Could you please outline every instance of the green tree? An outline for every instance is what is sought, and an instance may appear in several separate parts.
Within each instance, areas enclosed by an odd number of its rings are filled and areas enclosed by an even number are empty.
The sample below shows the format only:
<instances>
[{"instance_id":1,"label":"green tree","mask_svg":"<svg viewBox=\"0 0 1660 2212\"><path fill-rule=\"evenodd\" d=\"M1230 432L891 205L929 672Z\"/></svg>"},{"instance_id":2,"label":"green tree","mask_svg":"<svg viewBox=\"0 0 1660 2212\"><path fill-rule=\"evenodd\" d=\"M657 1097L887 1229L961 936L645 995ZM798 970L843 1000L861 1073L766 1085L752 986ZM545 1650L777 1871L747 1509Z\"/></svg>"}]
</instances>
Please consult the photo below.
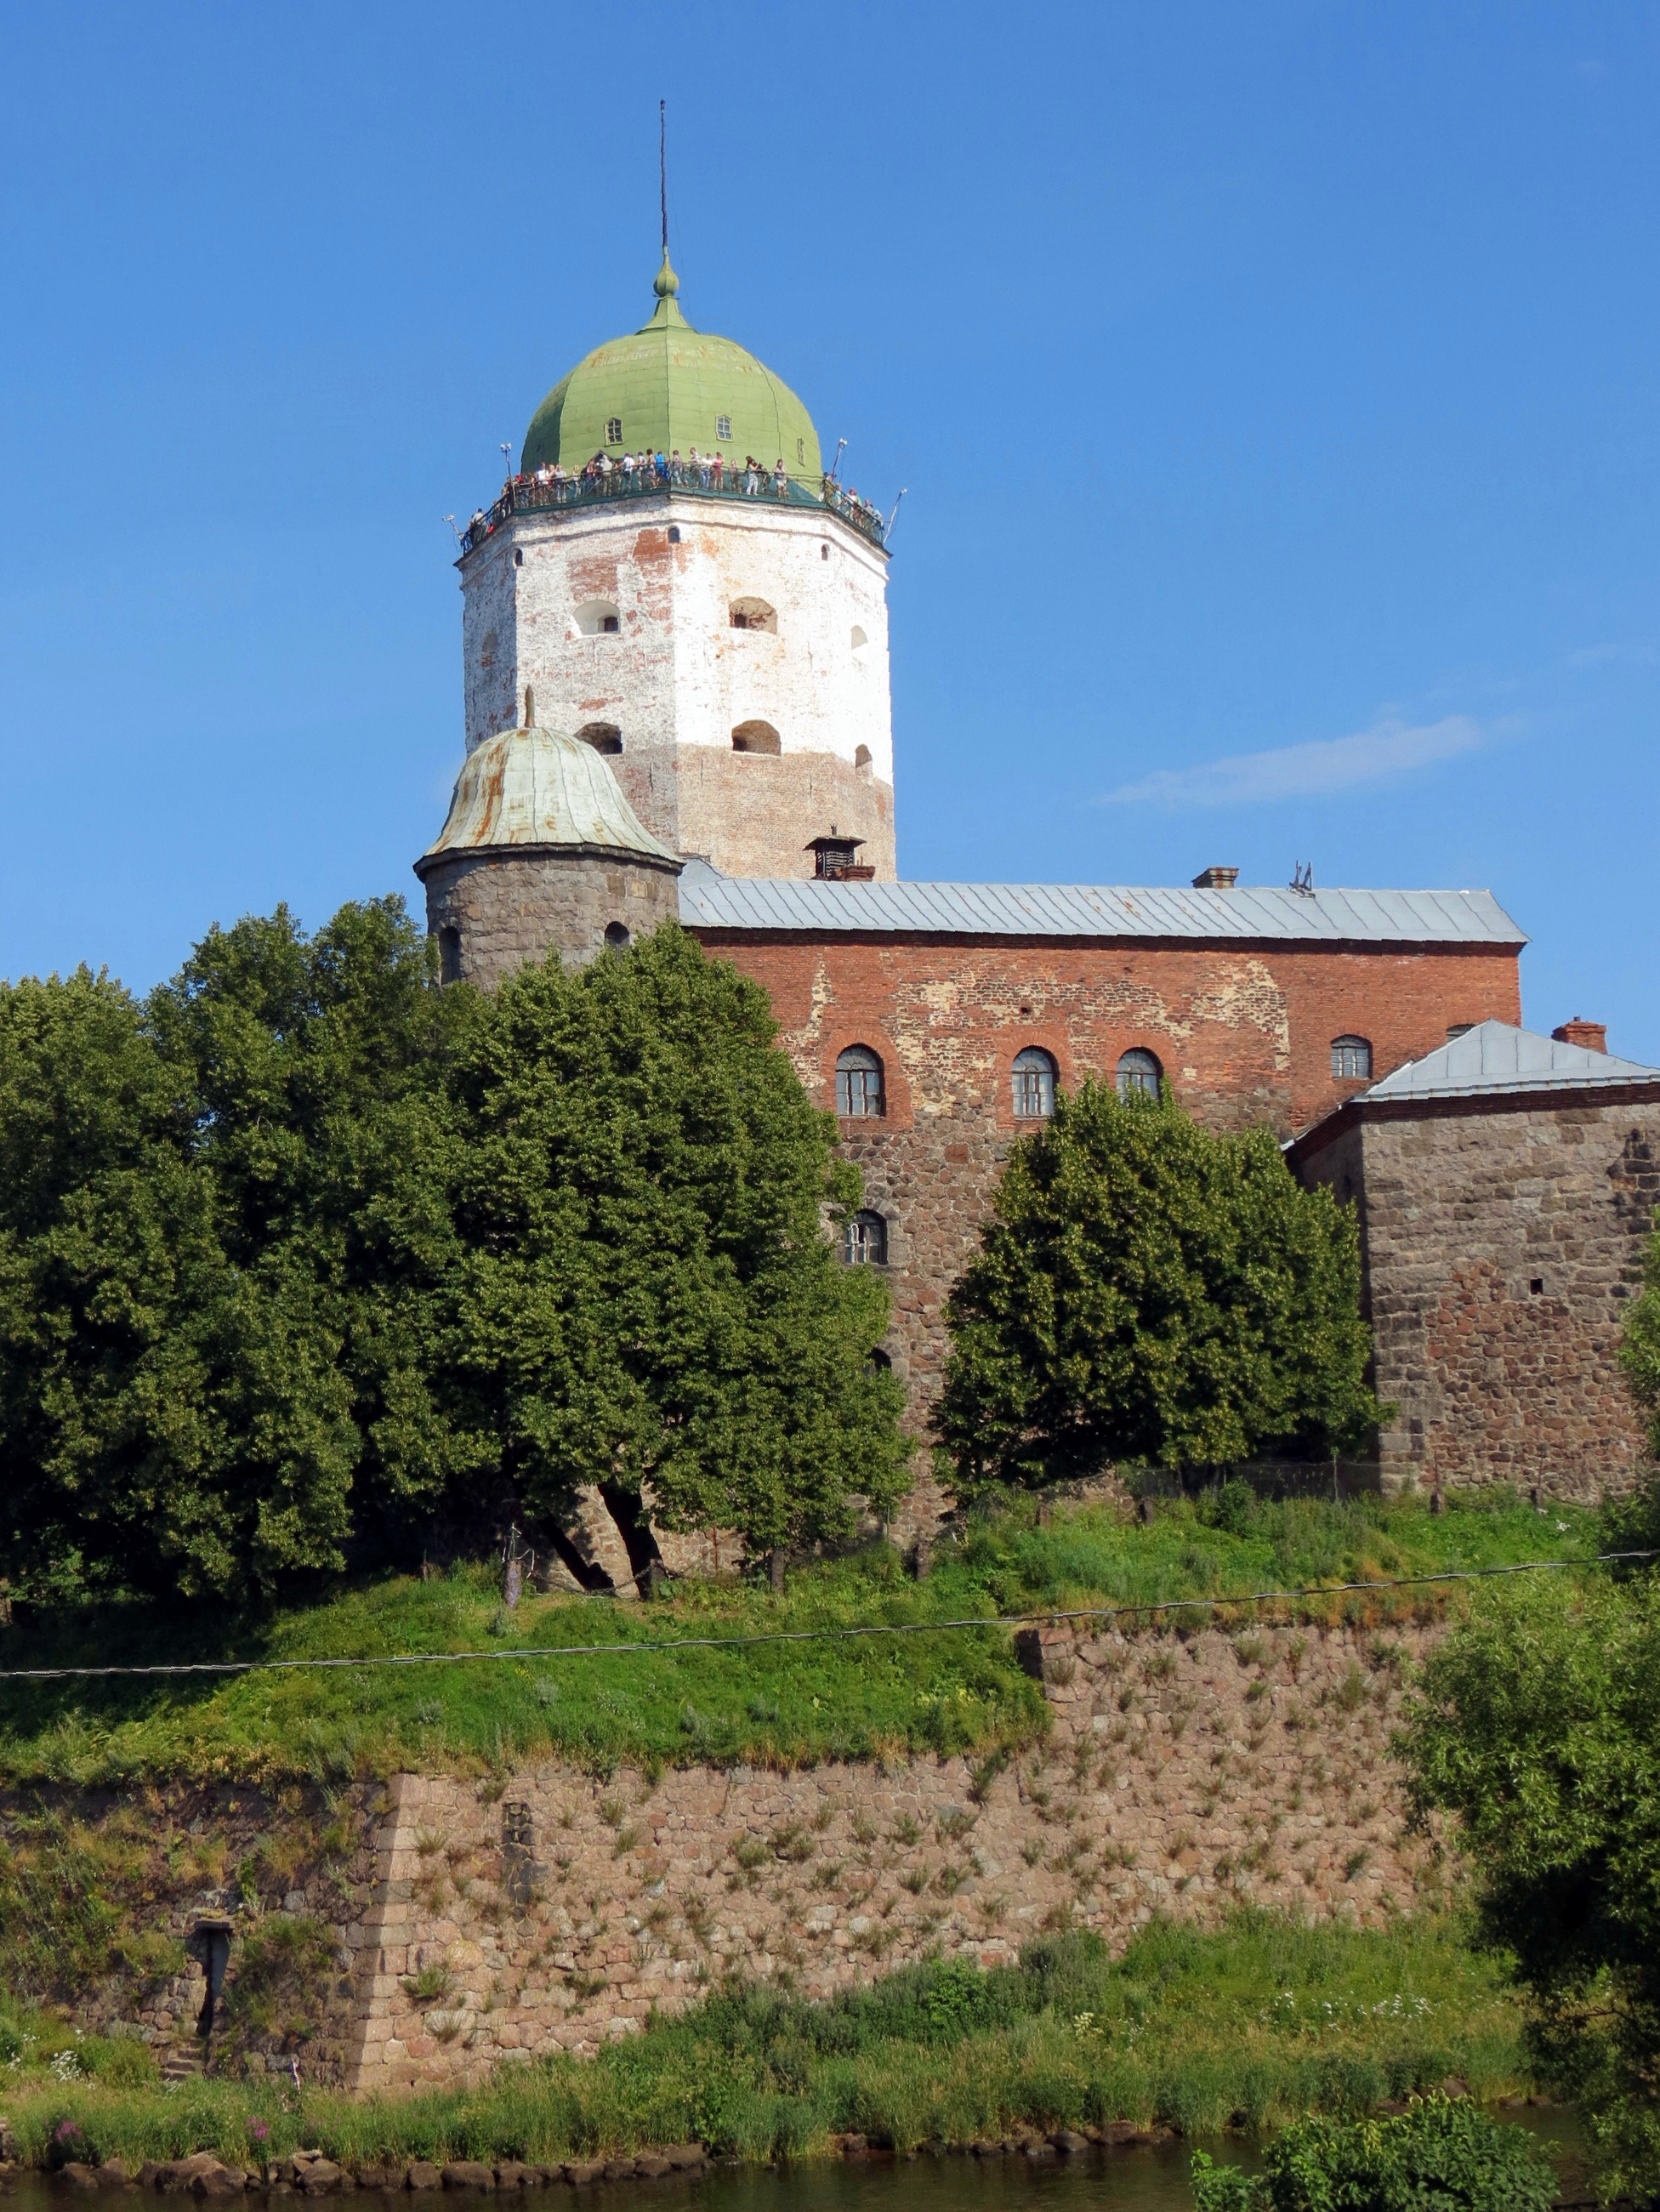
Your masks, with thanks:
<instances>
[{"instance_id":1,"label":"green tree","mask_svg":"<svg viewBox=\"0 0 1660 2212\"><path fill-rule=\"evenodd\" d=\"M1298 1455L1355 1447L1381 1413L1365 1381L1370 1338L1359 1312L1359 1252L1353 1216L1324 1192L1301 1189L1267 1130L1230 1135L1203 1132L1169 1100L1122 1099L1091 1081L1059 1101L1050 1124L1012 1149L979 1251L947 1306L953 1340L938 1427L966 1492L998 1483L1040 1483L1119 1458L1173 1465L1215 1464L1266 1452Z\"/></svg>"},{"instance_id":2,"label":"green tree","mask_svg":"<svg viewBox=\"0 0 1660 2212\"><path fill-rule=\"evenodd\" d=\"M487 1462L489 1444L453 1424L439 1378L457 1247L450 1207L458 1142L448 1084L457 1041L477 1013L474 993L439 990L428 941L396 897L344 907L324 929L307 938L286 909L210 932L173 982L153 994L147 1012L160 1049L194 1103L193 1160L211 1185L222 1240L277 1358L305 1378L285 1418L249 1403L240 1430L274 1528L295 1522L292 1468L327 1454L344 1486L331 1540L283 1541L282 1565L339 1565L350 1540L359 1553L396 1548L403 1531Z\"/></svg>"},{"instance_id":3,"label":"green tree","mask_svg":"<svg viewBox=\"0 0 1660 2212\"><path fill-rule=\"evenodd\" d=\"M1614 2185L1660 2193L1660 1584L1651 1576L1617 1583L1598 1577L1582 1584L1543 1577L1488 1599L1429 1656L1402 1739L1418 1805L1456 1814L1475 1883L1481 1940L1510 1959L1529 2001L1534 2047L1548 2078L1590 2111L1610 2156Z\"/></svg>"},{"instance_id":4,"label":"green tree","mask_svg":"<svg viewBox=\"0 0 1660 2212\"><path fill-rule=\"evenodd\" d=\"M302 1571L341 1567L350 1544L435 1498L465 1462L430 1386L453 1242L448 1217L444 1037L467 1012L431 981L424 940L394 901L348 908L308 940L285 913L210 933L178 977L142 1007L104 977L21 983L0 993L0 1448L8 1476L3 1528L9 1575L23 1593L125 1590L247 1596Z\"/></svg>"},{"instance_id":5,"label":"green tree","mask_svg":"<svg viewBox=\"0 0 1660 2212\"><path fill-rule=\"evenodd\" d=\"M1633 1395L1649 1416L1650 1450L1660 1458L1660 1213L1656 1213L1654 1231L1650 1236L1645 1252L1645 1282L1643 1290L1628 1308L1620 1346L1620 1358Z\"/></svg>"},{"instance_id":6,"label":"green tree","mask_svg":"<svg viewBox=\"0 0 1660 2212\"><path fill-rule=\"evenodd\" d=\"M852 1492L886 1507L906 1480L898 1388L871 1359L889 1313L879 1278L836 1265L827 1228L860 1186L775 1042L764 996L675 931L576 977L550 961L489 1000L436 986L428 946L396 899L348 907L311 938L284 911L213 933L146 1006L91 975L0 989L0 1538L11 1587L22 1595L171 1591L234 1597L275 1593L298 1576L399 1555L435 1513L482 1534L503 1501L551 1518L579 1483L642 1494L671 1527L736 1526L759 1548L844 1530Z\"/></svg>"},{"instance_id":7,"label":"green tree","mask_svg":"<svg viewBox=\"0 0 1660 2212\"><path fill-rule=\"evenodd\" d=\"M70 1594L160 1576L193 1548L196 1478L220 1449L213 1411L205 1400L205 1345L223 1326L235 1291L214 1230L209 1195L189 1164L189 1110L145 1031L140 1008L119 986L82 968L68 978L0 986L0 1545L8 1580L21 1594Z\"/></svg>"},{"instance_id":8,"label":"green tree","mask_svg":"<svg viewBox=\"0 0 1660 2212\"><path fill-rule=\"evenodd\" d=\"M555 961L521 971L483 1008L456 1060L460 1143L455 1221L465 1251L459 1270L450 1365L475 1432L494 1435L502 1464L530 1510L550 1516L575 1486L597 1483L640 1497L667 1527L736 1526L758 1548L837 1534L850 1524L850 1493L885 1510L904 1488L908 1449L897 1425L903 1394L871 1357L889 1319L885 1288L872 1271L839 1266L825 1224L859 1204L858 1175L834 1153L835 1122L813 1107L781 1050L764 994L671 925L634 949L569 975Z\"/></svg>"}]
</instances>

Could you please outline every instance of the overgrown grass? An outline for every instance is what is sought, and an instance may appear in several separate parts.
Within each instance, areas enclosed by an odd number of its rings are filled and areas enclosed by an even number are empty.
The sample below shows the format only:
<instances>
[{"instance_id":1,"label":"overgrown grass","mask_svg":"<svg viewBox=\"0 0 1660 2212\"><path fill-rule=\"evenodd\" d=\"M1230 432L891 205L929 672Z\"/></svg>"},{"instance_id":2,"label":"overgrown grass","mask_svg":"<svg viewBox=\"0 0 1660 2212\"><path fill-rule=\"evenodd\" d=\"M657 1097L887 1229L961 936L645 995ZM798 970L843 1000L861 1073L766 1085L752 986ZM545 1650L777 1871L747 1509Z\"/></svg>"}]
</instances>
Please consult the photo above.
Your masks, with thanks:
<instances>
[{"instance_id":1,"label":"overgrown grass","mask_svg":"<svg viewBox=\"0 0 1660 2212\"><path fill-rule=\"evenodd\" d=\"M1188 2133L1269 2126L1306 2111L1353 2112L1458 2076L1481 2098L1520 2086L1519 2018L1493 1968L1472 1957L1454 1920L1424 1918L1373 1932L1298 1924L1245 1912L1217 1934L1155 1923L1114 1964L1097 1938L1075 1934L1028 1947L1018 1966L984 1972L961 1962L924 1965L823 2006L754 1987L720 1990L691 2012L584 2061L562 2058L501 2069L480 2090L361 2101L276 2085L189 2084L173 2093L108 2081L103 2051L60 2038L91 2079L58 2079L37 2045L8 2085L8 2109L27 2157L44 2160L55 2130L70 2123L82 2155L164 2158L204 2148L246 2162L314 2144L350 2166L417 2157L547 2160L696 2139L751 2159L813 2154L833 2133L853 2129L898 2147L963 2142L1016 2127L1158 2121Z\"/></svg>"},{"instance_id":2,"label":"overgrown grass","mask_svg":"<svg viewBox=\"0 0 1660 2212\"><path fill-rule=\"evenodd\" d=\"M645 1643L878 1624L914 1624L1101 1603L1141 1607L1187 1599L1180 1620L1201 1621L1208 1601L1259 1590L1496 1565L1593 1548L1590 1516L1565 1506L1541 1516L1506 1494L1455 1502L1438 1517L1412 1500L1255 1504L1232 1490L1209 1502L1159 1501L1151 1524L1124 1521L1108 1506L1057 1510L1046 1526L1028 1509L982 1520L938 1553L930 1580L910 1581L890 1547L797 1570L781 1598L755 1584L689 1586L666 1602L624 1607L604 1599L526 1599L508 1616L483 1570L461 1568L439 1582L392 1578L262 1620L132 1607L19 1623L0 1632L0 1668L512 1650L517 1655L446 1665L0 1685L0 1780L94 1784L143 1777L260 1781L496 1766L532 1755L556 1755L596 1768L692 1760L774 1764L970 1748L1040 1733L1044 1706L1000 1630L644 1652ZM1308 1600L1289 1611L1331 1622L1428 1618L1458 1594L1452 1587ZM573 1656L541 1656L548 1646L599 1643L625 1648Z\"/></svg>"}]
</instances>

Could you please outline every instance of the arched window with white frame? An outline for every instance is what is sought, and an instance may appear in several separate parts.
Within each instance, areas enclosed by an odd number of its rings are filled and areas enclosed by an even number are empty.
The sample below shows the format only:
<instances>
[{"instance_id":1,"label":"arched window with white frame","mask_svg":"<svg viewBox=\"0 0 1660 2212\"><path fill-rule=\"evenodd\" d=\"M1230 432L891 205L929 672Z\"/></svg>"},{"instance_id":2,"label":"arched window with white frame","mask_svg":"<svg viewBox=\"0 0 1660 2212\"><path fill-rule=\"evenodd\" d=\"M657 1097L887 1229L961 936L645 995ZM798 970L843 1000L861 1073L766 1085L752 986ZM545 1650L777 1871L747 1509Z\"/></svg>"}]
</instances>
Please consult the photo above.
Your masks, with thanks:
<instances>
[{"instance_id":1,"label":"arched window with white frame","mask_svg":"<svg viewBox=\"0 0 1660 2212\"><path fill-rule=\"evenodd\" d=\"M848 1265L886 1266L888 1255L888 1229L883 1215L873 1210L864 1209L851 1216L842 1226L842 1259Z\"/></svg>"},{"instance_id":2,"label":"arched window with white frame","mask_svg":"<svg viewBox=\"0 0 1660 2212\"><path fill-rule=\"evenodd\" d=\"M1372 1048L1368 1039L1354 1035L1344 1035L1333 1039L1331 1044L1331 1073L1334 1079L1341 1081L1371 1079L1372 1069Z\"/></svg>"},{"instance_id":3,"label":"arched window with white frame","mask_svg":"<svg viewBox=\"0 0 1660 2212\"><path fill-rule=\"evenodd\" d=\"M1017 1054L1012 1065L1012 1110L1017 1120L1048 1119L1054 1114L1057 1066L1051 1054L1039 1048L1028 1046Z\"/></svg>"},{"instance_id":4,"label":"arched window with white frame","mask_svg":"<svg viewBox=\"0 0 1660 2212\"><path fill-rule=\"evenodd\" d=\"M866 1045L848 1046L838 1056L836 1066L836 1114L845 1119L883 1118L885 1109L883 1064L880 1056Z\"/></svg>"}]
</instances>

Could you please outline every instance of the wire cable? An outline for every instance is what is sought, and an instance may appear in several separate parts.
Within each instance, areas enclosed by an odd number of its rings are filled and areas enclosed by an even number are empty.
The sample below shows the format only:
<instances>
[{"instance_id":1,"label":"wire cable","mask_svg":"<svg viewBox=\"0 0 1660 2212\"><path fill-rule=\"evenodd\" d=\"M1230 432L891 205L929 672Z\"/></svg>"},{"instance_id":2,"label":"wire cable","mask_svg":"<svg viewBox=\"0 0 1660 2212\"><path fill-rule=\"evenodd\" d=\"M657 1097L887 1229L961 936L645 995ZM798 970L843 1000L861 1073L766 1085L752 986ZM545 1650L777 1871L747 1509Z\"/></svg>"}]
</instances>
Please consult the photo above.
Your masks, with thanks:
<instances>
[{"instance_id":1,"label":"wire cable","mask_svg":"<svg viewBox=\"0 0 1660 2212\"><path fill-rule=\"evenodd\" d=\"M1012 1630L1121 1617L1317 1599L1657 1559L1660 1551L1634 1550L1597 1554L1578 1559L1542 1560L1359 1582L1204 1597L1189 1597L1067 1609L1046 1608L1031 1613L961 1617L933 1621L872 1623L716 1636L508 1647L486 1650L9 1669L0 1669L0 1682L123 1677L161 1677L452 1664L745 1649L761 1646L998 1629Z\"/></svg>"}]
</instances>

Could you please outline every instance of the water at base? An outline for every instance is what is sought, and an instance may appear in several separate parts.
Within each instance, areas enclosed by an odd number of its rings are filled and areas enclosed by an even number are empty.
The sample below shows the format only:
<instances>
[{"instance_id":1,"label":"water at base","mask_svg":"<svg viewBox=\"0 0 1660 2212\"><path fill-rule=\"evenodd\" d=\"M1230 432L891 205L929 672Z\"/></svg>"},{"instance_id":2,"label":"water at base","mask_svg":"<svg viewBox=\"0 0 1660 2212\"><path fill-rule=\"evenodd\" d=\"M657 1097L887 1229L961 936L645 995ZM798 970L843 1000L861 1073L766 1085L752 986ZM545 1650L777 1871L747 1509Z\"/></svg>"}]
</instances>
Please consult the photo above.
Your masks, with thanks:
<instances>
[{"instance_id":1,"label":"water at base","mask_svg":"<svg viewBox=\"0 0 1660 2212\"><path fill-rule=\"evenodd\" d=\"M883 2158L770 2169L715 2166L697 2178L652 2184L599 2185L577 2192L561 2185L511 2194L525 2212L1193 2212L1188 2176L1191 2144L1175 2143L1099 2152L1037 2165L1018 2155L983 2160L963 2155ZM1559 2109L1506 2111L1502 2116L1540 2136L1555 2156L1569 2199L1589 2194L1581 2158L1584 2137L1572 2115ZM64 2212L68 2202L137 2206L137 2192L101 2192L95 2197L60 2181L33 2175L15 2178L5 2192L5 2212ZM459 2201L453 2191L417 2198L403 2191L382 2196L351 2191L364 2212L410 2212L423 2203L435 2212ZM1219 2158L1256 2168L1261 2162L1248 2146L1231 2141L1211 2148ZM505 2201L489 2196L473 2200L482 2211ZM251 2203L263 2209L271 2202L263 2192L250 2192ZM282 2202L294 2212L303 2201L285 2191Z\"/></svg>"}]
</instances>

